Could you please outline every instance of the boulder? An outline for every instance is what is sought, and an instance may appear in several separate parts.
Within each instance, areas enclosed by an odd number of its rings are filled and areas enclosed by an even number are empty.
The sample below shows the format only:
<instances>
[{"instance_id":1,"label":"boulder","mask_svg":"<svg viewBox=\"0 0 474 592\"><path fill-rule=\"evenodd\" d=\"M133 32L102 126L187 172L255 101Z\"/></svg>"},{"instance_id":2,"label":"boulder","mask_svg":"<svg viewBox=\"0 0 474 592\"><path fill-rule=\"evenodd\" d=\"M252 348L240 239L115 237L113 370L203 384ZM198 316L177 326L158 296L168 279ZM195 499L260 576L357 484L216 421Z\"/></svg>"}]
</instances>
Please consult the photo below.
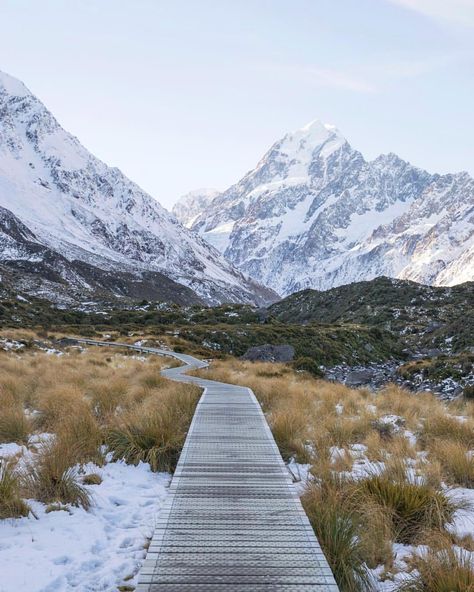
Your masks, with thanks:
<instances>
[{"instance_id":1,"label":"boulder","mask_svg":"<svg viewBox=\"0 0 474 592\"><path fill-rule=\"evenodd\" d=\"M348 373L346 377L345 384L348 386L359 386L369 384L373 380L375 376L375 372L373 370L365 369L359 370L354 370Z\"/></svg>"}]
</instances>

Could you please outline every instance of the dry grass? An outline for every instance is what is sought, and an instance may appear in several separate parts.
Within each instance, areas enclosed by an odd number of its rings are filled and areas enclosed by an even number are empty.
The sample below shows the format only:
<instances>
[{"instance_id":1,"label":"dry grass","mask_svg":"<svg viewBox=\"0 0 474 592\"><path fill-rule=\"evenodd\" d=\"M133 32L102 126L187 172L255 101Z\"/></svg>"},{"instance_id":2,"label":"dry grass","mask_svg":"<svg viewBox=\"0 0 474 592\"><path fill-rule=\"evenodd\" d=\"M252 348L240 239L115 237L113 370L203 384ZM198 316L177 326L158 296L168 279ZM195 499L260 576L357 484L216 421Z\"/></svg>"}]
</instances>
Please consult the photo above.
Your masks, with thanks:
<instances>
[{"instance_id":1,"label":"dry grass","mask_svg":"<svg viewBox=\"0 0 474 592\"><path fill-rule=\"evenodd\" d=\"M32 403L34 410L37 414L35 417L35 428L42 431L51 432L55 432L64 422L67 418L79 415L88 411L90 407L84 397L83 391L74 384L69 383L66 375L63 382L58 378L53 379L50 384L45 384L40 386Z\"/></svg>"},{"instance_id":2,"label":"dry grass","mask_svg":"<svg viewBox=\"0 0 474 592\"><path fill-rule=\"evenodd\" d=\"M431 412L426 415L420 434L420 441L423 445L428 446L439 439L458 442L473 450L474 446L474 421L471 417L463 420L448 414L444 411L436 413Z\"/></svg>"},{"instance_id":3,"label":"dry grass","mask_svg":"<svg viewBox=\"0 0 474 592\"><path fill-rule=\"evenodd\" d=\"M2 474L11 491L20 489L23 495L53 506L78 505L88 509L92 501L85 486L89 477L80 478L80 465L89 462L103 464L106 443L116 459L123 458L128 462L149 461L153 470L171 470L175 465L185 438L200 392L196 387L181 385L165 379L160 375L161 369L170 365L167 359L154 356L140 357L134 352L103 348L91 348L85 351L70 347L66 356L49 355L30 348L20 353L0 351L0 442L17 442L27 445L31 434L48 432L47 444L29 444L31 458L25 463L20 475L7 469ZM13 494L4 495L5 499L16 499ZM21 336L33 340L34 334ZM16 332L11 338L19 338Z\"/></svg>"},{"instance_id":4,"label":"dry grass","mask_svg":"<svg viewBox=\"0 0 474 592\"><path fill-rule=\"evenodd\" d=\"M0 459L0 519L24 517L28 515L30 510L27 504L21 499L21 495L19 479L14 467L13 463L4 461Z\"/></svg>"},{"instance_id":5,"label":"dry grass","mask_svg":"<svg viewBox=\"0 0 474 592\"><path fill-rule=\"evenodd\" d=\"M123 407L125 403L130 384L126 378L119 376L97 378L87 385L87 391L93 411L100 420L104 421L115 413L118 407Z\"/></svg>"},{"instance_id":6,"label":"dry grass","mask_svg":"<svg viewBox=\"0 0 474 592\"><path fill-rule=\"evenodd\" d=\"M366 390L355 390L313 378L305 373L296 373L284 365L230 361L216 363L204 373L207 377L251 387L262 405L283 456L312 464L313 479L303 499L306 509L342 590L353 592L370 589L372 585L366 569L382 565L389 574L393 567L392 541L417 542L429 531L432 539L443 540L456 507L442 491L442 481L472 486L469 450L474 449L474 405L469 401L448 406L428 394L414 396L392 385L375 395ZM73 349L68 356L0 354L0 396L13 420L6 422L6 433L17 432L16 441L25 442L33 429L52 432L55 438L45 447L39 447L35 463L24 473L23 486L33 497L62 508L68 504L89 505L90 501L74 467L79 463L102 460L101 445L106 442L117 458L133 463L148 461L154 470L171 470L177 461L200 392L191 386L168 382L158 374L166 359L153 358L143 361L117 351L100 348L83 353ZM349 479L347 473L368 460L383 464L384 471ZM33 414L34 421L20 425L19 416L24 409ZM386 427L385 415L402 417L397 427ZM416 480L406 478L409 472L418 475ZM419 436L413 443L410 433Z\"/></svg>"},{"instance_id":7,"label":"dry grass","mask_svg":"<svg viewBox=\"0 0 474 592\"><path fill-rule=\"evenodd\" d=\"M472 562L472 557L470 553L462 550L454 550L447 540L443 547L435 543L432 547L428 547L426 551L420 554L416 554L412 557L411 564L413 571L413 575L407 579L400 588L401 592L474 592L474 568Z\"/></svg>"},{"instance_id":8,"label":"dry grass","mask_svg":"<svg viewBox=\"0 0 474 592\"><path fill-rule=\"evenodd\" d=\"M201 391L192 385L181 384L160 392L155 397L151 397L141 404L129 411L117 417L108 429L106 440L114 455L115 460L125 459L128 463L137 464L141 462L149 462L152 470L170 471L174 470L181 450Z\"/></svg>"},{"instance_id":9,"label":"dry grass","mask_svg":"<svg viewBox=\"0 0 474 592\"><path fill-rule=\"evenodd\" d=\"M82 482L86 485L100 485L103 481L101 476L99 474L95 473L92 473L85 475L82 480Z\"/></svg>"},{"instance_id":10,"label":"dry grass","mask_svg":"<svg viewBox=\"0 0 474 592\"><path fill-rule=\"evenodd\" d=\"M104 441L104 435L105 427L102 427L96 420L91 410L87 408L81 410L81 412L64 418L62 422L56 429L56 438L58 443L64 448L70 451L69 456L70 462L79 463L93 462L98 465L102 465L104 461L104 455L101 446Z\"/></svg>"},{"instance_id":11,"label":"dry grass","mask_svg":"<svg viewBox=\"0 0 474 592\"><path fill-rule=\"evenodd\" d=\"M5 443L14 442L20 444L26 444L31 430L30 422L26 416L22 407L18 405L5 405L0 408L0 443Z\"/></svg>"},{"instance_id":12,"label":"dry grass","mask_svg":"<svg viewBox=\"0 0 474 592\"><path fill-rule=\"evenodd\" d=\"M340 588L345 592L367 592L374 589L365 561L364 544L360 536L360 523L352 508L346 503L342 494L336 487L321 487L317 485L308 487L302 499L302 503Z\"/></svg>"},{"instance_id":13,"label":"dry grass","mask_svg":"<svg viewBox=\"0 0 474 592\"><path fill-rule=\"evenodd\" d=\"M393 479L389 474L373 475L357 482L356 493L359 497L360 503L364 503L364 500L370 500L385 512L390 518L395 541L406 544L421 543L426 531L435 529L441 532L453 522L454 514L460 507L443 493L426 484L412 483L407 480Z\"/></svg>"},{"instance_id":14,"label":"dry grass","mask_svg":"<svg viewBox=\"0 0 474 592\"><path fill-rule=\"evenodd\" d=\"M445 480L452 485L456 485L470 488L474 487L474 458L469 447L458 441L444 440L438 440L433 443L431 450L433 455L440 463Z\"/></svg>"},{"instance_id":15,"label":"dry grass","mask_svg":"<svg viewBox=\"0 0 474 592\"><path fill-rule=\"evenodd\" d=\"M69 504L87 509L91 506L90 493L81 485L75 463L77 452L66 446L60 441L44 443L40 452L32 459L28 461L21 474L21 482L25 496L47 504Z\"/></svg>"},{"instance_id":16,"label":"dry grass","mask_svg":"<svg viewBox=\"0 0 474 592\"><path fill-rule=\"evenodd\" d=\"M309 454L305 444L307 437L307 417L300 409L280 409L271 413L269 417L273 434L278 443L282 455L285 460L289 460L290 458L294 458L299 462L303 463L309 461Z\"/></svg>"},{"instance_id":17,"label":"dry grass","mask_svg":"<svg viewBox=\"0 0 474 592\"><path fill-rule=\"evenodd\" d=\"M251 387L262 405L283 456L310 463L313 481L308 484L303 498L304 506L342 591L369 590L371 585L366 572L367 567L383 566L387 576L391 577L395 571L392 543L421 544L430 532L430 544L444 540L459 504L444 490L443 483L472 486L472 451L474 447L474 403L467 401L445 404L428 393L413 395L392 384L375 394L364 389L354 390L293 372L283 365L226 360L214 362L211 368L199 372L209 378ZM349 476L351 471L357 471L358 478ZM451 535L451 544L460 542ZM387 416L396 416L393 421L387 421Z\"/></svg>"}]
</instances>

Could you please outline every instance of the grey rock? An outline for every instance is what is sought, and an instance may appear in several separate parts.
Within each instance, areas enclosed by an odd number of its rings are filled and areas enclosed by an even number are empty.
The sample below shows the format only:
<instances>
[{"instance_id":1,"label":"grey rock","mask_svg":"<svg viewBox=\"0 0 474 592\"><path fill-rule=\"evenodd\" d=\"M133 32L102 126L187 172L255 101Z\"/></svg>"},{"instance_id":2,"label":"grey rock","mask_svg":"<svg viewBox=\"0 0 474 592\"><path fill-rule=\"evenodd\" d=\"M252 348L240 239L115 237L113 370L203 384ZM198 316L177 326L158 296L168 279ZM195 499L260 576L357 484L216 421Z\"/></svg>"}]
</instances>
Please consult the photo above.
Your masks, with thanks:
<instances>
[{"instance_id":1,"label":"grey rock","mask_svg":"<svg viewBox=\"0 0 474 592\"><path fill-rule=\"evenodd\" d=\"M345 380L346 386L360 386L368 384L372 381L375 375L374 371L370 369L365 369L363 370L356 370L349 372Z\"/></svg>"},{"instance_id":2,"label":"grey rock","mask_svg":"<svg viewBox=\"0 0 474 592\"><path fill-rule=\"evenodd\" d=\"M441 327L442 327L442 323L434 321L435 322L430 323L425 329L425 333L428 334L429 334L435 331Z\"/></svg>"}]
</instances>

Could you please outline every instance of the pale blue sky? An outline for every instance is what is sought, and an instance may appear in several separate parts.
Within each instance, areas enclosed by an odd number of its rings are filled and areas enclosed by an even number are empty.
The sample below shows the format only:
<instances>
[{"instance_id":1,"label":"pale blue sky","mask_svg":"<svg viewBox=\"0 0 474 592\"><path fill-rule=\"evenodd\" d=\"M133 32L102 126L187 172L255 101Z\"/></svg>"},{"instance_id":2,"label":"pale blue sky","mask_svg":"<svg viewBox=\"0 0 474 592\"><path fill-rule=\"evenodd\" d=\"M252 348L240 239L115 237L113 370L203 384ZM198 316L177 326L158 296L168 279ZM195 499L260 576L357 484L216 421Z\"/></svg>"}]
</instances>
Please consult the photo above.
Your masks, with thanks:
<instances>
[{"instance_id":1,"label":"pale blue sky","mask_svg":"<svg viewBox=\"0 0 474 592\"><path fill-rule=\"evenodd\" d=\"M110 165L117 166L167 207L184 192L199 187L227 188L253 166L276 139L316 118L337 125L346 138L369 159L389 150L432 172L474 171L474 0L15 0L0 0L0 69L19 78L46 103L64 127L80 138L84 145Z\"/></svg>"}]
</instances>

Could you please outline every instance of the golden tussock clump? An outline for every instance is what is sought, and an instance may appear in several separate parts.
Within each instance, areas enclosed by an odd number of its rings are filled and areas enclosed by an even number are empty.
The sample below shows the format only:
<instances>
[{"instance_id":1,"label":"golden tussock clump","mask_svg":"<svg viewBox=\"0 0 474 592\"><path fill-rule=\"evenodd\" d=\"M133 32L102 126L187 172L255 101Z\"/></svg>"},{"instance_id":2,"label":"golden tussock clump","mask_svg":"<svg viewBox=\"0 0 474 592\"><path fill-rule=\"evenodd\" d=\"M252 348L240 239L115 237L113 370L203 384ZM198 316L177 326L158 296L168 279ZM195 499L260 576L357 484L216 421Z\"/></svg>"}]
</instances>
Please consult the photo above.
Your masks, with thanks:
<instances>
[{"instance_id":1,"label":"golden tussock clump","mask_svg":"<svg viewBox=\"0 0 474 592\"><path fill-rule=\"evenodd\" d=\"M80 465L91 462L101 466L105 461L105 454L109 450L115 459L132 463L149 462L153 470L172 471L178 458L201 391L196 387L168 381L160 375L160 370L169 365L165 358L137 356L106 348L91 348L83 351L73 347L64 355L48 355L33 349L18 354L14 352L0 352L0 443L16 442L28 446L31 455L20 471L9 465L2 468L0 491L0 515L25 515L27 506L21 501L22 497L35 499L51 506L64 508L69 504L89 508L91 503L90 492L84 487L90 480L80 478ZM34 433L42 435L39 440L30 438Z\"/></svg>"}]
</instances>

